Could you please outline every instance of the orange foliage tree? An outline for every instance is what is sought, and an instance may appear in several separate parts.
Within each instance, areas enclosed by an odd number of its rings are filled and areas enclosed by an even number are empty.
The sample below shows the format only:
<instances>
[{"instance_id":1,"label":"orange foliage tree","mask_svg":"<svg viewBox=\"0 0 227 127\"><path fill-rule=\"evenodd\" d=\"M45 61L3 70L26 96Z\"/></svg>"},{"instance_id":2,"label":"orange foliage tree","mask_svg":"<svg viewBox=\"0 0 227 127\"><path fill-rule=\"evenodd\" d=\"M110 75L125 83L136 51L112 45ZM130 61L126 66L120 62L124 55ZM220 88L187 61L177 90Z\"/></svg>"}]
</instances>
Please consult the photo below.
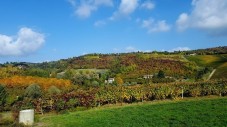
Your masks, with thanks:
<instances>
[{"instance_id":1,"label":"orange foliage tree","mask_svg":"<svg viewBox=\"0 0 227 127\"><path fill-rule=\"evenodd\" d=\"M67 89L71 87L71 83L70 80L59 79L53 78L44 78L40 77L26 76L15 76L11 77L0 79L0 83L5 85L6 87L10 88L15 87L19 87L26 88L28 86L32 84L36 84L40 85L40 87L44 90L48 90L48 88L52 87L50 86L55 86L61 89Z\"/></svg>"}]
</instances>

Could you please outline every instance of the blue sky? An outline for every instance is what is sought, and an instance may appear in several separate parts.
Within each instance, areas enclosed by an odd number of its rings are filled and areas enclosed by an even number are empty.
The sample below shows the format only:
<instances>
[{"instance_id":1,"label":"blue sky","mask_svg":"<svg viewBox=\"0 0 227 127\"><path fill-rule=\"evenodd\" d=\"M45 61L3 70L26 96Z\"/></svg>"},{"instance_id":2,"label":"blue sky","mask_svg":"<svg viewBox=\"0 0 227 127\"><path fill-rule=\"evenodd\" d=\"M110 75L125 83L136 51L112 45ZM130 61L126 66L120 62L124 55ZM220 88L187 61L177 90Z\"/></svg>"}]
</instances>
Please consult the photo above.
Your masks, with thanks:
<instances>
[{"instance_id":1,"label":"blue sky","mask_svg":"<svg viewBox=\"0 0 227 127\"><path fill-rule=\"evenodd\" d=\"M19 0L0 0L0 62L3 63L7 61L17 61L36 62L49 61L78 56L89 53L115 53L120 52L145 51L163 50L167 51L184 50L222 46L227 46L227 0Z\"/></svg>"}]
</instances>

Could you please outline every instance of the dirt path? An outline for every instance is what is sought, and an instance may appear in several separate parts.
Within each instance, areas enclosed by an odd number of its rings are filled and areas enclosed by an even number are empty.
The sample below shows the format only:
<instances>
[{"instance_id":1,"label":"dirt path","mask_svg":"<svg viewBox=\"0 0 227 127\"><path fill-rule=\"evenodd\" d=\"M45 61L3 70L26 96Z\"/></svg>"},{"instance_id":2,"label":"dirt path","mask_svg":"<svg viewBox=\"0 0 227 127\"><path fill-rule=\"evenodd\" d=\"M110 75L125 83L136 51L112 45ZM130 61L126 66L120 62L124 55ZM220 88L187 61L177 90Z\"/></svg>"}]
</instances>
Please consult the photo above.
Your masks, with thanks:
<instances>
[{"instance_id":1,"label":"dirt path","mask_svg":"<svg viewBox=\"0 0 227 127\"><path fill-rule=\"evenodd\" d=\"M216 69L214 69L209 76L207 80L210 80L214 73L215 73Z\"/></svg>"}]
</instances>

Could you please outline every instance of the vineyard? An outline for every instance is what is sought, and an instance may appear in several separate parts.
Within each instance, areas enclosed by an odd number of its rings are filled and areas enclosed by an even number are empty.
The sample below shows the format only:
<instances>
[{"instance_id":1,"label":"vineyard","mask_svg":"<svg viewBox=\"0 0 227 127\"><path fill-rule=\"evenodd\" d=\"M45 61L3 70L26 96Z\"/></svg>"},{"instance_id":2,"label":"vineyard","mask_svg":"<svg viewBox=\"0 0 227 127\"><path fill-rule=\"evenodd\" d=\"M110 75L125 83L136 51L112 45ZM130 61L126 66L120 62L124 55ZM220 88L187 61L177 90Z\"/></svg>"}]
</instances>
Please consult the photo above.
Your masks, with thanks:
<instances>
[{"instance_id":1,"label":"vineyard","mask_svg":"<svg viewBox=\"0 0 227 127\"><path fill-rule=\"evenodd\" d=\"M42 89L42 87L40 87L41 94L40 95L37 93L38 89L31 95L27 96L27 91L30 86L25 89L25 87L17 86L13 87L9 85L2 86L6 88L6 92L12 92L12 90L17 91L22 91L22 93L19 100L15 98L15 100L11 101L17 108L21 107L22 109L28 106L27 103L30 102L31 104L30 106L38 110L38 105L42 105L43 110L48 112L53 110L58 111L69 109L82 106L89 108L90 107L95 107L108 104L127 103L139 102L148 101L168 99L176 99L184 97L194 97L214 95L221 96L227 96L227 80L219 80L217 81L197 82L193 83L185 82L180 83L160 84L146 85L124 86L120 85L116 86L106 85L108 86L93 88L80 88L79 86L75 86L60 92L57 92L58 88L56 86L54 90L51 86L45 93L46 89ZM6 103L1 103L6 107L1 110L9 110L11 105L6 99ZM44 104L44 101L49 101L53 101L51 105L48 103ZM40 96L33 96L38 94Z\"/></svg>"}]
</instances>

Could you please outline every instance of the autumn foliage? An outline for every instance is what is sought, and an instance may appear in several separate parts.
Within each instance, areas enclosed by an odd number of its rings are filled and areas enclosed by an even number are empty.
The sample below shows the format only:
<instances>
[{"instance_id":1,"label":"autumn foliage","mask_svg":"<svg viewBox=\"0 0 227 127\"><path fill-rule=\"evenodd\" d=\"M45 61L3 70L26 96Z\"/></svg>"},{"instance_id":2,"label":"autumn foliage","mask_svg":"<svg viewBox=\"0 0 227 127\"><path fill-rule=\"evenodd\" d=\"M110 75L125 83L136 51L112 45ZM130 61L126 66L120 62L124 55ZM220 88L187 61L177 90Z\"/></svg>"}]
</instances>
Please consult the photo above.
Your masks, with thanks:
<instances>
[{"instance_id":1,"label":"autumn foliage","mask_svg":"<svg viewBox=\"0 0 227 127\"><path fill-rule=\"evenodd\" d=\"M55 86L61 89L65 89L70 88L71 84L72 83L68 80L52 78L43 78L39 77L25 76L12 76L14 77L3 78L5 79L0 79L0 84L4 84L5 86L9 88L18 87L25 88L32 84L37 84L42 88L40 89L47 90L52 86Z\"/></svg>"}]
</instances>

